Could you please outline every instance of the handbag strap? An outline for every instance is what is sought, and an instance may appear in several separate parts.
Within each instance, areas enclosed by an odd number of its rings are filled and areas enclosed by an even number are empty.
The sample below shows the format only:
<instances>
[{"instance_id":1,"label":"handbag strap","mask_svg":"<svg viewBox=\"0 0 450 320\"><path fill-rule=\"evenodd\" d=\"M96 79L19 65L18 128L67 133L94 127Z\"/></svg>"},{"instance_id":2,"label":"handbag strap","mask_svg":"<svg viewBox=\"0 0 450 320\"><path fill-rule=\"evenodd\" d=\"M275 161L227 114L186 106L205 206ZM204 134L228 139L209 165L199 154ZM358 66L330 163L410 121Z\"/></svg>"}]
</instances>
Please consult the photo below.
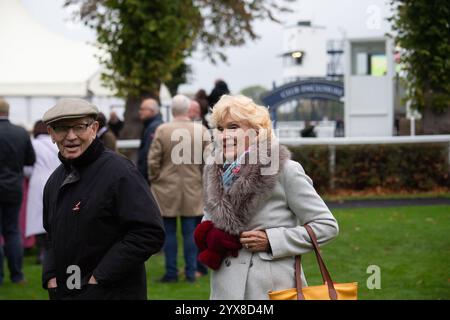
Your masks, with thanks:
<instances>
[{"instance_id":1,"label":"handbag strap","mask_svg":"<svg viewBox=\"0 0 450 320\"><path fill-rule=\"evenodd\" d=\"M295 277L297 293L297 300L305 300L302 290L301 270L301 256L299 255L297 256L295 256Z\"/></svg>"},{"instance_id":2,"label":"handbag strap","mask_svg":"<svg viewBox=\"0 0 450 320\"><path fill-rule=\"evenodd\" d=\"M329 296L331 300L337 300L337 294L332 280L327 268L326 267L319 250L319 247L315 233L309 225L305 224L304 226L310 237L316 257L324 283L326 283L328 287ZM301 271L301 256L299 255L295 257L295 274L297 293L297 300L305 300L302 290Z\"/></svg>"}]
</instances>

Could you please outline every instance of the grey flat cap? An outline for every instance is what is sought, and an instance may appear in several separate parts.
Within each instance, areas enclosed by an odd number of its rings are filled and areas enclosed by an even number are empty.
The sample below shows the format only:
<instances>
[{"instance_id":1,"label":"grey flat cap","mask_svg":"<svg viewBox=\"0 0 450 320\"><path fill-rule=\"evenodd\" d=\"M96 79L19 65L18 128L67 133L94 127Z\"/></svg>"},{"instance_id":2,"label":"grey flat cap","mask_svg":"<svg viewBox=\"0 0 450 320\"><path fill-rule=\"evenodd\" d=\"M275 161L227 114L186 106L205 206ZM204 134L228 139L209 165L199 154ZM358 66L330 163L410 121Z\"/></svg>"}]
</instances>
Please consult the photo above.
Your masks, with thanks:
<instances>
[{"instance_id":1,"label":"grey flat cap","mask_svg":"<svg viewBox=\"0 0 450 320\"><path fill-rule=\"evenodd\" d=\"M95 116L98 115L99 111L97 107L82 99L70 98L65 98L58 101L55 106L46 111L44 115L42 120L45 124L49 124L56 121L64 119L72 119L79 118L91 115Z\"/></svg>"}]
</instances>

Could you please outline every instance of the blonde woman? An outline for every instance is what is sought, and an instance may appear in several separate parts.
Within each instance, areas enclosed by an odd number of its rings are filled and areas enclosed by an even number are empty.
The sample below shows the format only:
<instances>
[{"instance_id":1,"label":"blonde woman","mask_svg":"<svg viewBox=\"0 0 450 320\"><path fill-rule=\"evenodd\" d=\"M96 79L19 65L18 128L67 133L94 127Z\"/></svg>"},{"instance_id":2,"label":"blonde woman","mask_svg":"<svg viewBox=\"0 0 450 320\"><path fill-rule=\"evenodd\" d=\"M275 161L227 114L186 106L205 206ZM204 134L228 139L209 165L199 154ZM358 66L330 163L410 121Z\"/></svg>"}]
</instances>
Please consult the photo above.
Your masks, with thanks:
<instances>
[{"instance_id":1,"label":"blonde woman","mask_svg":"<svg viewBox=\"0 0 450 320\"><path fill-rule=\"evenodd\" d=\"M290 160L290 153L286 147L279 145L272 131L272 125L267 108L257 105L249 97L224 95L213 108L212 119L215 129L215 156L204 168L204 192L205 218L195 231L195 239L200 250L199 259L213 269L211 281L211 299L268 299L268 291L295 287L294 270L294 257L311 251L312 247L307 231L302 225L308 223L316 233L320 246L338 236L338 227L337 222L324 202L314 189L312 181L305 173L301 165L297 162Z\"/></svg>"}]
</instances>

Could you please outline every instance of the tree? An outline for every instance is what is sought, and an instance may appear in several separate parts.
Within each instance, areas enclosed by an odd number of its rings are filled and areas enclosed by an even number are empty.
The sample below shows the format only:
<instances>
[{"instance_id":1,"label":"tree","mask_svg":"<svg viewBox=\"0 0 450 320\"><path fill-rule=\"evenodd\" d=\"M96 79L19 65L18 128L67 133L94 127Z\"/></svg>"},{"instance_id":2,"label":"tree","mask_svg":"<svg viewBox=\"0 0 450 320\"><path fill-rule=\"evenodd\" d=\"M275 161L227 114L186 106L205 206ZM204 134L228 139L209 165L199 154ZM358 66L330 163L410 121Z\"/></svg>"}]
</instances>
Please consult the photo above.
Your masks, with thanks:
<instances>
[{"instance_id":1,"label":"tree","mask_svg":"<svg viewBox=\"0 0 450 320\"><path fill-rule=\"evenodd\" d=\"M166 84L168 88L170 93L172 96L176 95L178 88L179 85L186 83L189 81L189 77L192 72L191 66L187 64L186 64L184 60L171 74L171 78Z\"/></svg>"},{"instance_id":2,"label":"tree","mask_svg":"<svg viewBox=\"0 0 450 320\"><path fill-rule=\"evenodd\" d=\"M192 6L189 0L170 1L110 0L70 0L66 4L80 4L80 18L97 33L97 46L106 54L98 58L107 71L101 76L105 84L115 90L117 95L126 99L125 120L123 136L127 138L135 138L140 137L142 126L138 117L138 107L143 97L151 97L158 98L159 89L162 82L170 82L174 71L182 67L185 59L191 52L193 44L201 29L200 14L198 8Z\"/></svg>"},{"instance_id":3,"label":"tree","mask_svg":"<svg viewBox=\"0 0 450 320\"><path fill-rule=\"evenodd\" d=\"M290 10L277 4L280 0L174 0L167 1L115 0L66 0L65 5L78 5L80 20L97 31L97 45L106 54L98 58L107 71L103 75L104 83L117 91L117 95L126 98L125 125L123 132L125 138L139 138L142 127L138 119L138 106L143 97L149 96L157 97L161 82L169 83L170 90L174 92L190 69L184 62L197 47L212 61L227 59L220 49L226 46L239 46L258 37L253 28L253 22L258 19L268 18L275 21L274 12L278 13ZM289 3L294 0L281 0Z\"/></svg>"},{"instance_id":4,"label":"tree","mask_svg":"<svg viewBox=\"0 0 450 320\"><path fill-rule=\"evenodd\" d=\"M422 112L423 118L424 133L434 134L439 133L450 133L450 25L449 21L450 11L450 2L446 0L390 0L396 13L389 19L393 24L397 44L404 49L401 60L404 66L406 73L407 99L411 102L412 107Z\"/></svg>"},{"instance_id":5,"label":"tree","mask_svg":"<svg viewBox=\"0 0 450 320\"><path fill-rule=\"evenodd\" d=\"M256 86L250 86L245 88L240 91L240 93L248 97L252 98L253 101L258 104L261 105L263 104L261 100L261 96L268 91L267 89L259 85L254 85Z\"/></svg>"}]
</instances>

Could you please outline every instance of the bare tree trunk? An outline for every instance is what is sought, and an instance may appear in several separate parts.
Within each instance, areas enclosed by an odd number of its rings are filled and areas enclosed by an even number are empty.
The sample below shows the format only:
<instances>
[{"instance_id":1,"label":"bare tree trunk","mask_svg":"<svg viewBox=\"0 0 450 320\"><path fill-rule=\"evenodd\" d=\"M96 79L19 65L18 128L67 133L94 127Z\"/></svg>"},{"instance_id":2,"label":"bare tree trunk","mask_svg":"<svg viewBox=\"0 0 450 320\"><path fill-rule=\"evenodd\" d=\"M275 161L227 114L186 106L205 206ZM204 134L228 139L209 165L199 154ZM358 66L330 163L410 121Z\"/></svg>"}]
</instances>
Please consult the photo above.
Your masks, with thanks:
<instances>
[{"instance_id":1,"label":"bare tree trunk","mask_svg":"<svg viewBox=\"0 0 450 320\"><path fill-rule=\"evenodd\" d=\"M124 126L121 132L121 138L126 139L140 139L143 127L143 125L139 118L139 114L138 113L141 101L141 97L127 97L126 101L124 117Z\"/></svg>"},{"instance_id":2,"label":"bare tree trunk","mask_svg":"<svg viewBox=\"0 0 450 320\"><path fill-rule=\"evenodd\" d=\"M121 132L121 139L140 139L143 128L143 125L139 118L139 114L138 113L141 101L141 98L135 97L127 97L125 106L124 119L124 126ZM135 163L136 163L137 159L137 149L121 149L120 152Z\"/></svg>"}]
</instances>

